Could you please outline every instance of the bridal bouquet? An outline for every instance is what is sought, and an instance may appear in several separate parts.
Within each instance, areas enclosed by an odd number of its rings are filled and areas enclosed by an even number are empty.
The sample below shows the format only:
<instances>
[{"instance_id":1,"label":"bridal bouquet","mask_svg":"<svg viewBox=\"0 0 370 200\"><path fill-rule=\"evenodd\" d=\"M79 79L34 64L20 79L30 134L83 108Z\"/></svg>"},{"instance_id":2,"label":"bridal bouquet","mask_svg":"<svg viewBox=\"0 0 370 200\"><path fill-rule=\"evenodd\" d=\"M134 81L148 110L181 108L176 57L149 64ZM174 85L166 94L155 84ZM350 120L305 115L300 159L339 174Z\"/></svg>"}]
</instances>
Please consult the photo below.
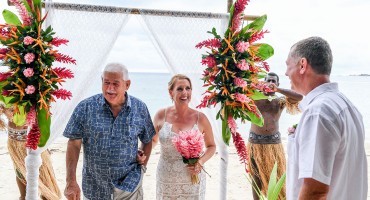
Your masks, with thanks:
<instances>
[{"instance_id":1,"label":"bridal bouquet","mask_svg":"<svg viewBox=\"0 0 370 200\"><path fill-rule=\"evenodd\" d=\"M204 141L203 134L198 130L189 130L187 131L180 131L178 135L179 136L174 137L172 141L174 145L177 150L181 155L185 164L192 165L196 165L203 150L204 145ZM192 184L199 184L199 179L198 175L192 175L191 178Z\"/></svg>"},{"instance_id":2,"label":"bridal bouquet","mask_svg":"<svg viewBox=\"0 0 370 200\"><path fill-rule=\"evenodd\" d=\"M269 65L265 60L272 56L274 51L270 45L256 42L263 38L267 30L262 30L268 16L263 15L242 28L243 16L243 12L249 0L236 0L230 11L230 15L228 27L223 36L219 35L214 27L209 33L213 35L213 38L203 41L196 45L196 48L204 48L208 49L201 62L205 67L203 75L204 87L207 88L202 101L198 108L213 106L220 103L221 107L217 114L216 119L222 118L222 136L225 143L229 144L230 137L238 135L235 128L231 130L229 122L240 118L242 122L249 121L259 126L263 126L264 121L262 116L254 102L255 100L268 99L264 94L273 91L266 83L258 80L264 78L269 70Z\"/></svg>"},{"instance_id":3,"label":"bridal bouquet","mask_svg":"<svg viewBox=\"0 0 370 200\"><path fill-rule=\"evenodd\" d=\"M41 28L47 14L43 18L41 12L42 8L41 4L41 0L8 0L17 8L21 21L17 15L8 10L3 10L3 16L6 24L0 24L0 61L2 61L1 68L6 67L5 72L0 73L0 100L8 107L13 107L14 111L13 121L18 127L26 124L31 127L27 137L26 147L36 150L38 146L43 147L46 143L50 135L50 128L51 120L50 105L56 98L65 100L71 98L71 92L60 88L65 79L73 78L73 73L68 69L64 67L57 67L52 64L56 61L61 63L76 64L75 60L67 55L58 52L55 48L61 45L66 45L68 40L56 37L54 37L53 27Z\"/></svg>"}]
</instances>

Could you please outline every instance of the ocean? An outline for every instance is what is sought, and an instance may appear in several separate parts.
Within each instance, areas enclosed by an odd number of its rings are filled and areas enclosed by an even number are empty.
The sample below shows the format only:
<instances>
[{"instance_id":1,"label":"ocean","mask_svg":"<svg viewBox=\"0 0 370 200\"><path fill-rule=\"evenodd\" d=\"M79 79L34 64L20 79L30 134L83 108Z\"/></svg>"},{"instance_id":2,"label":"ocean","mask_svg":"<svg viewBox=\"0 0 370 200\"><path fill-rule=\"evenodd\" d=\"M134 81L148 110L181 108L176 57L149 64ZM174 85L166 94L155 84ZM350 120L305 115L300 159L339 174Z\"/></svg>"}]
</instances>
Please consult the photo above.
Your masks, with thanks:
<instances>
[{"instance_id":1,"label":"ocean","mask_svg":"<svg viewBox=\"0 0 370 200\"><path fill-rule=\"evenodd\" d=\"M159 109L165 107L170 106L172 103L169 96L167 88L167 84L171 77L171 74L167 73L143 73L136 72L130 73L131 85L129 89L129 94L139 98L146 103L152 118ZM370 76L331 76L331 82L338 82L340 90L347 96L360 111L362 113L365 125L366 139L370 141L370 89ZM289 115L284 111L280 119L280 130L283 140L287 135L287 129L294 124L299 122L300 115ZM242 124L239 122L238 130L246 139L250 124L249 122ZM280 87L285 88L290 88L289 79L285 76L280 74ZM100 92L100 84L95 84L93 90ZM0 136L5 136L5 132L0 132ZM204 87L200 90L204 93ZM193 102L197 105L198 105L198 102ZM208 120L216 120L214 118Z\"/></svg>"},{"instance_id":2,"label":"ocean","mask_svg":"<svg viewBox=\"0 0 370 200\"><path fill-rule=\"evenodd\" d=\"M172 104L167 89L167 84L171 77L171 74L167 73L130 73L131 82L132 82L129 93L143 100L147 105L151 115L153 118L157 111L161 108L169 106ZM364 120L366 139L370 141L370 76L332 76L330 81L338 83L340 91L345 94L360 111ZM294 124L299 122L300 115L289 115L284 111L280 119L280 130L283 140L287 135L287 129ZM239 131L245 138L249 130L250 123L248 122L244 124L238 123ZM280 75L280 87L285 88L290 88L290 84L288 78L284 75ZM208 119L210 120L216 120L215 119ZM201 90L203 93L204 89Z\"/></svg>"}]
</instances>

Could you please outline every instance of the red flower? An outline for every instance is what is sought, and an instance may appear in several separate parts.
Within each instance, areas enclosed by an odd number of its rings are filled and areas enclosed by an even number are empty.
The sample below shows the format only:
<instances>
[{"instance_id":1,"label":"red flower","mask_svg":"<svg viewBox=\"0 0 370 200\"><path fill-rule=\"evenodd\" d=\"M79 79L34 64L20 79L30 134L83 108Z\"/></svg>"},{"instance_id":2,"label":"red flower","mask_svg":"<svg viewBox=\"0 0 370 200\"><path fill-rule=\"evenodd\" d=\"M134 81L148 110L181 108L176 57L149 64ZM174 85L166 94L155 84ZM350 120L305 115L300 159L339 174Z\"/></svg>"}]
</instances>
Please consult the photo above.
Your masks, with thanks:
<instances>
[{"instance_id":1,"label":"red flower","mask_svg":"<svg viewBox=\"0 0 370 200\"><path fill-rule=\"evenodd\" d=\"M7 96L11 93L7 90L4 90L3 88L2 93L3 96Z\"/></svg>"},{"instance_id":2,"label":"red flower","mask_svg":"<svg viewBox=\"0 0 370 200\"><path fill-rule=\"evenodd\" d=\"M26 145L27 148L32 148L30 149L36 150L38 145L39 141L41 135L39 127L37 123L34 123L30 131L27 136L27 140Z\"/></svg>"},{"instance_id":3,"label":"red flower","mask_svg":"<svg viewBox=\"0 0 370 200\"><path fill-rule=\"evenodd\" d=\"M252 43L263 38L265 33L269 33L269 31L267 30L263 31L261 31L256 33L252 35L249 41L251 43Z\"/></svg>"},{"instance_id":4,"label":"red flower","mask_svg":"<svg viewBox=\"0 0 370 200\"><path fill-rule=\"evenodd\" d=\"M53 95L57 98L59 99L63 99L64 100L68 98L70 101L71 96L72 98L72 94L71 92L64 89L58 89L60 90L56 90L51 93Z\"/></svg>"},{"instance_id":5,"label":"red flower","mask_svg":"<svg viewBox=\"0 0 370 200\"><path fill-rule=\"evenodd\" d=\"M207 65L209 67L213 67L217 65L215 58L213 56L209 56L201 60L202 65Z\"/></svg>"},{"instance_id":6,"label":"red flower","mask_svg":"<svg viewBox=\"0 0 370 200\"><path fill-rule=\"evenodd\" d=\"M76 60L71 57L70 56L59 53L54 53L55 59L57 61L63 63L67 63L76 64Z\"/></svg>"},{"instance_id":7,"label":"red flower","mask_svg":"<svg viewBox=\"0 0 370 200\"><path fill-rule=\"evenodd\" d=\"M199 43L194 47L201 49L202 47L211 48L219 48L221 47L221 43L219 39L215 38L211 39L209 39Z\"/></svg>"},{"instance_id":8,"label":"red flower","mask_svg":"<svg viewBox=\"0 0 370 200\"><path fill-rule=\"evenodd\" d=\"M53 71L57 74L59 78L67 78L69 79L74 77L74 76L73 72L69 69L67 69L64 67L55 67L57 68L53 68Z\"/></svg>"},{"instance_id":9,"label":"red flower","mask_svg":"<svg viewBox=\"0 0 370 200\"><path fill-rule=\"evenodd\" d=\"M5 80L14 73L10 72L7 72L3 73L0 72L0 82L4 81Z\"/></svg>"},{"instance_id":10,"label":"red flower","mask_svg":"<svg viewBox=\"0 0 370 200\"><path fill-rule=\"evenodd\" d=\"M250 0L237 0L235 3L233 16L232 20L232 24L231 28L232 32L236 32L239 28L240 27L242 14L246 6L249 1Z\"/></svg>"},{"instance_id":11,"label":"red flower","mask_svg":"<svg viewBox=\"0 0 370 200\"><path fill-rule=\"evenodd\" d=\"M239 133L238 132L234 133L232 131L232 136L235 147L237 151L237 153L240 159L241 163L247 164L248 158L248 154L245 143L243 139Z\"/></svg>"},{"instance_id":12,"label":"red flower","mask_svg":"<svg viewBox=\"0 0 370 200\"><path fill-rule=\"evenodd\" d=\"M69 41L66 39L55 37L57 38L54 38L51 42L52 45L58 47L63 44L66 45Z\"/></svg>"}]
</instances>

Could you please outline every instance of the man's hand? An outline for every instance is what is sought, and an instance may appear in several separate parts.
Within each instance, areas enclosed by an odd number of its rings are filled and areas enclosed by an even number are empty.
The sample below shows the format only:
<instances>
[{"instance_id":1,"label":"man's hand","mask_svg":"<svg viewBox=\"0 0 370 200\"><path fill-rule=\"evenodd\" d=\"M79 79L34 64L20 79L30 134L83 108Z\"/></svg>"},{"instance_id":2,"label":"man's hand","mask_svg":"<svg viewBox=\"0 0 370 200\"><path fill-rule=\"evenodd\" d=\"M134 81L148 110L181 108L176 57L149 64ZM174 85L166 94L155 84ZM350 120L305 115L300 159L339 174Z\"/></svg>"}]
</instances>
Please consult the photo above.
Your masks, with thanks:
<instances>
[{"instance_id":1,"label":"man's hand","mask_svg":"<svg viewBox=\"0 0 370 200\"><path fill-rule=\"evenodd\" d=\"M65 197L69 200L80 200L81 192L80 188L77 182L75 181L68 183L67 184L65 189L64 192Z\"/></svg>"},{"instance_id":2,"label":"man's hand","mask_svg":"<svg viewBox=\"0 0 370 200\"><path fill-rule=\"evenodd\" d=\"M136 159L139 164L142 165L144 164L146 159L146 155L145 155L143 150L139 149L138 150L138 151Z\"/></svg>"}]
</instances>

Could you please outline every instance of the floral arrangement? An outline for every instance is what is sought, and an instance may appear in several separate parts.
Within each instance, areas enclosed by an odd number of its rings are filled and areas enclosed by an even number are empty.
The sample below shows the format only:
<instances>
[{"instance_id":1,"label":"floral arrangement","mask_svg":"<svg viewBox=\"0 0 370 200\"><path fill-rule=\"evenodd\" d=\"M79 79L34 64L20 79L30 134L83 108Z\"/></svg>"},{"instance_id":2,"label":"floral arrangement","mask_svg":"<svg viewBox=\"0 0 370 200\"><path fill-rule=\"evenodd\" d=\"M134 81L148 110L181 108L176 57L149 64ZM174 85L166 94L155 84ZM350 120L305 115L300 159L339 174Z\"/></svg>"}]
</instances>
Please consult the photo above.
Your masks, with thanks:
<instances>
[{"instance_id":1,"label":"floral arrangement","mask_svg":"<svg viewBox=\"0 0 370 200\"><path fill-rule=\"evenodd\" d=\"M245 145L241 137L237 131L235 120L240 118L242 122L249 121L259 126L263 126L264 121L254 101L267 98L264 93L273 92L271 87L267 83L258 80L264 78L269 70L269 65L265 60L272 56L274 51L270 45L262 43L257 43L268 31L263 29L267 16L263 15L242 28L243 16L243 12L249 0L237 0L230 9L230 15L228 27L222 38L214 28L210 32L214 38L203 41L196 45L196 48L208 48L207 54L203 55L201 63L206 66L203 75L204 87L207 88L201 104L196 107L199 108L220 104L221 108L217 114L216 119L222 118L222 136L225 143L228 145L231 135L238 140L233 142L236 143L241 147ZM244 160L246 156L241 148L242 159Z\"/></svg>"},{"instance_id":2,"label":"floral arrangement","mask_svg":"<svg viewBox=\"0 0 370 200\"><path fill-rule=\"evenodd\" d=\"M298 125L299 124L294 124L293 126L288 128L288 135L294 134L296 129Z\"/></svg>"},{"instance_id":3,"label":"floral arrangement","mask_svg":"<svg viewBox=\"0 0 370 200\"><path fill-rule=\"evenodd\" d=\"M2 65L7 67L7 71L0 74L0 100L8 107L12 107L14 111L13 121L18 127L26 124L31 127L27 137L26 146L34 150L45 145L50 135L50 128L51 120L50 105L56 98L65 100L70 99L72 95L69 91L59 88L66 79L73 78L73 73L68 69L64 67L54 67L52 63L57 62L72 64L76 64L75 60L67 55L58 52L55 48L61 45L66 45L68 40L56 37L54 35L53 29L49 26L45 30L41 28L47 14L43 18L41 11L41 0L9 0L16 8L19 13L21 20L12 12L8 10L3 10L3 16L6 24L0 24L0 61L3 61Z\"/></svg>"},{"instance_id":4,"label":"floral arrangement","mask_svg":"<svg viewBox=\"0 0 370 200\"><path fill-rule=\"evenodd\" d=\"M185 164L192 165L196 165L203 150L204 145L204 141L203 134L198 130L190 130L186 131L180 131L177 137L174 137L172 141L174 145L177 150L181 155ZM197 184L199 183L199 179L198 175L191 175L191 180L193 184Z\"/></svg>"}]
</instances>

